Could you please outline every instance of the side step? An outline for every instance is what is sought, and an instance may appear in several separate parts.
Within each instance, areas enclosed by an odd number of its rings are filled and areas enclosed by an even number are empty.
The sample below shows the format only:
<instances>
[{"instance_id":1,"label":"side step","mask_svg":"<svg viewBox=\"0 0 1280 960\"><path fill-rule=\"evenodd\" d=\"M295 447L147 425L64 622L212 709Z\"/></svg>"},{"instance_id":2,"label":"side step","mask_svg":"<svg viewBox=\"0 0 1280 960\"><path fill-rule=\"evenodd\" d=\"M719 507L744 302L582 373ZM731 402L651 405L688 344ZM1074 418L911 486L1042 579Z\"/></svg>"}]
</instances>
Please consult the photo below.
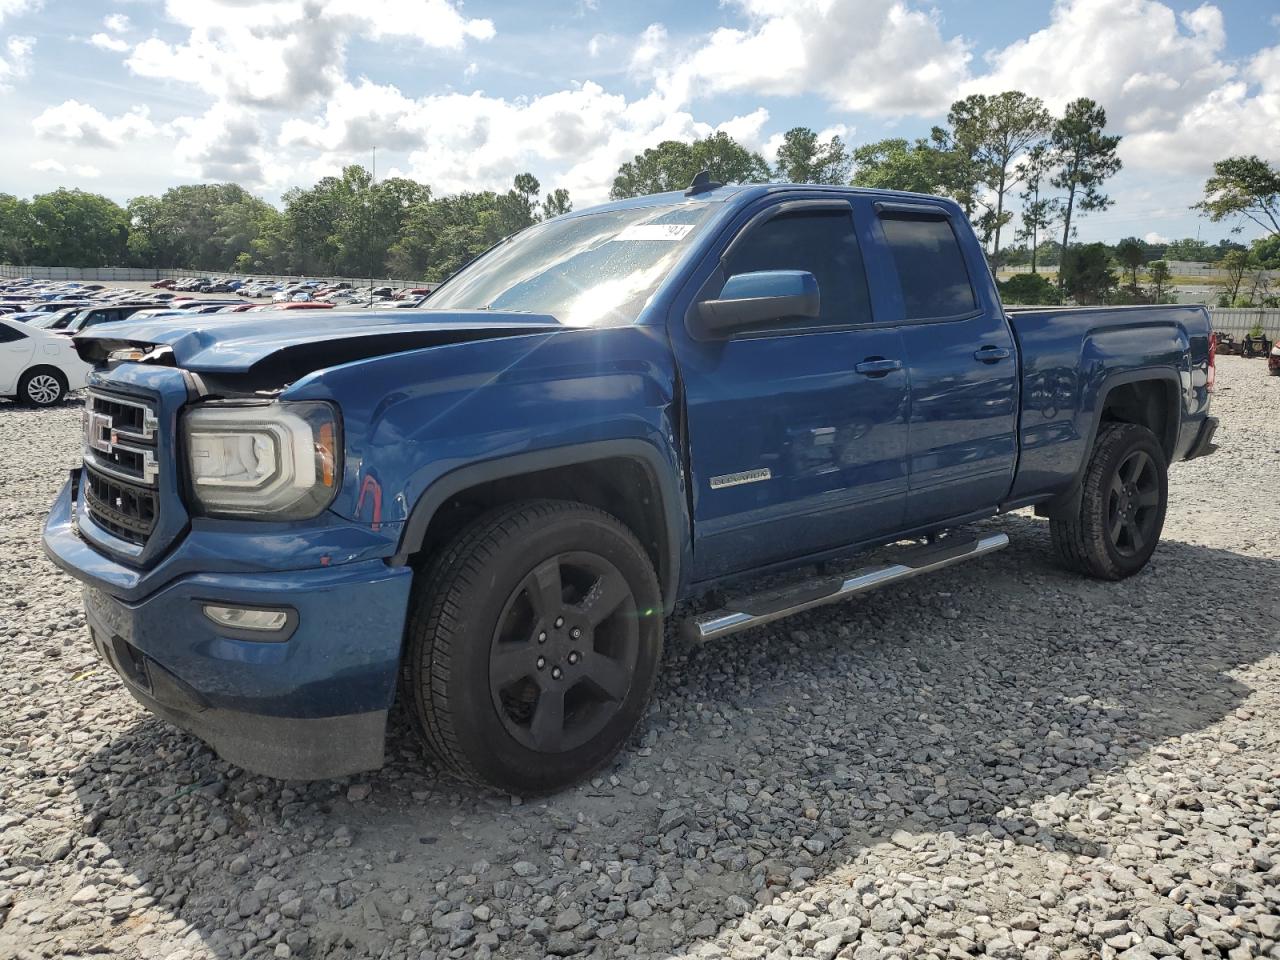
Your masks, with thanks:
<instances>
[{"instance_id":1,"label":"side step","mask_svg":"<svg viewBox=\"0 0 1280 960\"><path fill-rule=\"evenodd\" d=\"M687 638L696 642L707 641L778 620L796 613L845 599L882 586L932 572L1000 550L1009 544L1009 537L1002 533L978 538L946 539L938 543L902 550L891 562L854 571L844 577L825 577L782 588L730 600L724 609L702 614L685 621L681 628Z\"/></svg>"}]
</instances>

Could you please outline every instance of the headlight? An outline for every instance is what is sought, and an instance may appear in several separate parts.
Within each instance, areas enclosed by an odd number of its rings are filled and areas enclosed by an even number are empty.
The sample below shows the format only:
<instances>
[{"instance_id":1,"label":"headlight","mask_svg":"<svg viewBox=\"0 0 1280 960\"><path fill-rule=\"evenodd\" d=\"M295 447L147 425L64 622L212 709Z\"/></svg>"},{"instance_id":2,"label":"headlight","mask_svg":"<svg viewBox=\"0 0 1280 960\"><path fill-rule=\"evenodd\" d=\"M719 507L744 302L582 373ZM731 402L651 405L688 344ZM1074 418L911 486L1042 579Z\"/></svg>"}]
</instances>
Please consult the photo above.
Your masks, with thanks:
<instances>
[{"instance_id":1,"label":"headlight","mask_svg":"<svg viewBox=\"0 0 1280 960\"><path fill-rule=\"evenodd\" d=\"M185 414L183 424L192 491L197 505L206 515L249 518L302 519L317 515L334 499L340 474L341 451L337 413L330 405L319 402L275 402L255 405L217 404L195 407Z\"/></svg>"}]
</instances>

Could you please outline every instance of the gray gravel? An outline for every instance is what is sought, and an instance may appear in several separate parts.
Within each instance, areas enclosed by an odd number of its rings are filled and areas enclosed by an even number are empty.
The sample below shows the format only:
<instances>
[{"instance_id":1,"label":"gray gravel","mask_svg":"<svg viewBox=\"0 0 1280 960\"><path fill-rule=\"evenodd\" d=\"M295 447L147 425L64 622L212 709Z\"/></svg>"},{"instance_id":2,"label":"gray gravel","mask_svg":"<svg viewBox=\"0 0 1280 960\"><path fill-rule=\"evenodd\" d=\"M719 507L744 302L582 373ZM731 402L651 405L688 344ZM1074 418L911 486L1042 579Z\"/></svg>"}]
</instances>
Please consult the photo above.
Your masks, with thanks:
<instances>
[{"instance_id":1,"label":"gray gravel","mask_svg":"<svg viewBox=\"0 0 1280 960\"><path fill-rule=\"evenodd\" d=\"M1065 958L1280 957L1280 384L1259 361L1219 361L1220 453L1174 471L1166 539L1148 570L1121 585L1082 581L1050 563L1046 523L1022 514L992 522L1015 546L980 563L697 650L673 649L639 742L599 779L548 801L493 796L436 776L399 722L383 772L342 782L280 783L230 768L194 739L143 713L90 653L76 585L46 562L37 543L45 509L77 451L78 408L38 412L0 404L0 957L56 957L91 953L176 960L215 957L539 958L544 956L789 958L994 957Z\"/></svg>"}]
</instances>

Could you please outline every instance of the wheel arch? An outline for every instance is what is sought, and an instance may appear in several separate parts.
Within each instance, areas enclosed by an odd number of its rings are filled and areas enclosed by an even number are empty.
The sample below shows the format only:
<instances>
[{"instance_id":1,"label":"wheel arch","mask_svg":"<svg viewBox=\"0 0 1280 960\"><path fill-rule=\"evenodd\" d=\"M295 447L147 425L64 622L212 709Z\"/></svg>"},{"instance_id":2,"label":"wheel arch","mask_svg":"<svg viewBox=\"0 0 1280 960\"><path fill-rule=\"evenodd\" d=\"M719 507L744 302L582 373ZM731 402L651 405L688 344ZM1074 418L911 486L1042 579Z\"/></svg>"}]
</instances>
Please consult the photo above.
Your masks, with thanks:
<instances>
[{"instance_id":1,"label":"wheel arch","mask_svg":"<svg viewBox=\"0 0 1280 960\"><path fill-rule=\"evenodd\" d=\"M1165 453L1167 461L1172 465L1181 419L1181 381L1177 371L1168 367L1153 367L1120 372L1110 376L1099 386L1091 413L1084 451L1068 489L1051 500L1036 507L1036 515L1054 518L1071 516L1078 512L1084 478L1100 430L1104 422L1126 422L1148 427L1155 435Z\"/></svg>"},{"instance_id":2,"label":"wheel arch","mask_svg":"<svg viewBox=\"0 0 1280 960\"><path fill-rule=\"evenodd\" d=\"M550 498L574 500L595 506L616 517L636 535L654 563L666 613L671 611L679 591L683 543L680 507L682 502L671 467L656 448L644 441L623 439L592 442L525 453L463 466L440 477L418 498L405 523L398 550L389 562L403 566L443 542L484 509L522 499Z\"/></svg>"}]
</instances>

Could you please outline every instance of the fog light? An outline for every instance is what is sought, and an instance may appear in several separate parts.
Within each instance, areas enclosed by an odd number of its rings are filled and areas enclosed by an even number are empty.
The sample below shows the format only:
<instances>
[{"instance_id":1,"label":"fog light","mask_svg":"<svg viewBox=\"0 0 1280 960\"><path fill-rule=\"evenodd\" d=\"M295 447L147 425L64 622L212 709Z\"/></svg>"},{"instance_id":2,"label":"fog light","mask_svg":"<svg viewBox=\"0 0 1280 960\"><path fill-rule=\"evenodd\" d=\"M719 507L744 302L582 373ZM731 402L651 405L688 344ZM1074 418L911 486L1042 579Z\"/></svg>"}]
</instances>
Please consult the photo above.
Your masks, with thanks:
<instances>
[{"instance_id":1,"label":"fog light","mask_svg":"<svg viewBox=\"0 0 1280 960\"><path fill-rule=\"evenodd\" d=\"M204 615L220 626L233 629L264 632L277 632L285 628L289 620L288 611L275 609L244 608L207 604L203 606Z\"/></svg>"}]
</instances>

